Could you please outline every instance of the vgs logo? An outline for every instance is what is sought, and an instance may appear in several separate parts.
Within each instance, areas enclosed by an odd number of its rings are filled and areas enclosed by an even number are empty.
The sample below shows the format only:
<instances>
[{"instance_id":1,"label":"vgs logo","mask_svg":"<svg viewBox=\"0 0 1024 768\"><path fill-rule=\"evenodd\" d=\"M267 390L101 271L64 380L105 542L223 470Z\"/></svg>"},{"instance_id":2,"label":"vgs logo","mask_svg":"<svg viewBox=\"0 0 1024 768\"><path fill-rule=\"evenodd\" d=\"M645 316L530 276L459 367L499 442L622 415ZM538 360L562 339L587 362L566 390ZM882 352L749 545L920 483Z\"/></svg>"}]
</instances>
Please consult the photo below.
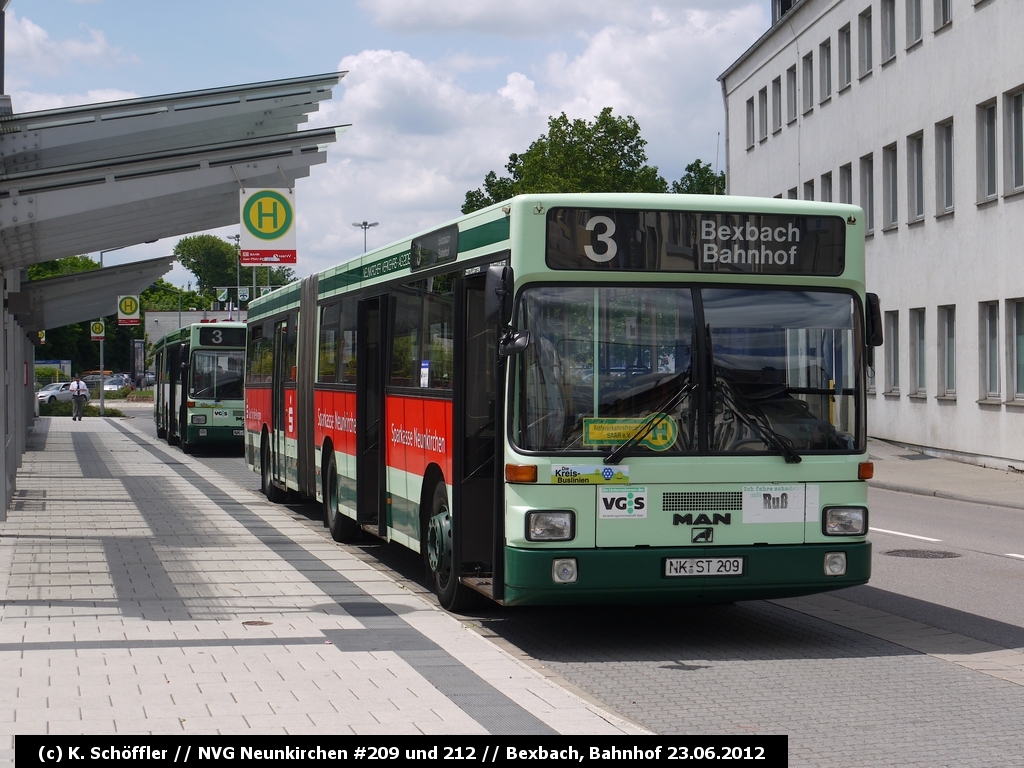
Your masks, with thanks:
<instances>
[{"instance_id":1,"label":"vgs logo","mask_svg":"<svg viewBox=\"0 0 1024 768\"><path fill-rule=\"evenodd\" d=\"M642 486L601 486L598 497L599 519L631 519L647 517L647 488Z\"/></svg>"}]
</instances>

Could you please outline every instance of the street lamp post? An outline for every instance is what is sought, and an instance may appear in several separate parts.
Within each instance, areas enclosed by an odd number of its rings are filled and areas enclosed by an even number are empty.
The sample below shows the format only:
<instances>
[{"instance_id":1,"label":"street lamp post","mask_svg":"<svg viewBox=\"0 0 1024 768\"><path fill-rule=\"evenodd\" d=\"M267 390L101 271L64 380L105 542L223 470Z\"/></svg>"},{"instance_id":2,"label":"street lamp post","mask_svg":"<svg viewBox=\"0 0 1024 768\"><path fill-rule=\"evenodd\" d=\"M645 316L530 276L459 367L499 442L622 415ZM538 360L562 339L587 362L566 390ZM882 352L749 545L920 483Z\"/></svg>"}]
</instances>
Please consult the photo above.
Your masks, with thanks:
<instances>
[{"instance_id":1,"label":"street lamp post","mask_svg":"<svg viewBox=\"0 0 1024 768\"><path fill-rule=\"evenodd\" d=\"M236 252L236 296L235 303L240 311L240 301L239 297L240 291L240 234L225 236L225 239L229 241L234 241Z\"/></svg>"},{"instance_id":2,"label":"street lamp post","mask_svg":"<svg viewBox=\"0 0 1024 768\"><path fill-rule=\"evenodd\" d=\"M379 222L368 222L365 220L360 223L353 223L353 227L354 226L362 229L364 233L364 254L367 250L367 230L373 227L378 226Z\"/></svg>"}]
</instances>

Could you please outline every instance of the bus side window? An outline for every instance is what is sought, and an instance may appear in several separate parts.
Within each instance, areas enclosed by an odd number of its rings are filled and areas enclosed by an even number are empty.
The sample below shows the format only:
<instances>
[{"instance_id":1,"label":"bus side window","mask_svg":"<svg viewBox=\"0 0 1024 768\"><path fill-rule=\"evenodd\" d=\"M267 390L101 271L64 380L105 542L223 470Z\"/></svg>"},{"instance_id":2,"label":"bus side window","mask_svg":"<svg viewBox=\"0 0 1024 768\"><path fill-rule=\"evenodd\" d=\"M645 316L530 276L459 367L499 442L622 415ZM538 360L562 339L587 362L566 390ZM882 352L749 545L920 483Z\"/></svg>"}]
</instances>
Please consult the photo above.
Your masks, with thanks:
<instances>
[{"instance_id":1,"label":"bus side window","mask_svg":"<svg viewBox=\"0 0 1024 768\"><path fill-rule=\"evenodd\" d=\"M356 351L357 311L358 305L356 300L348 299L342 305L339 328L337 375L337 382L354 385L356 381Z\"/></svg>"},{"instance_id":2,"label":"bus side window","mask_svg":"<svg viewBox=\"0 0 1024 768\"><path fill-rule=\"evenodd\" d=\"M317 381L324 383L332 383L338 380L338 354L340 302L335 302L321 308Z\"/></svg>"}]
</instances>

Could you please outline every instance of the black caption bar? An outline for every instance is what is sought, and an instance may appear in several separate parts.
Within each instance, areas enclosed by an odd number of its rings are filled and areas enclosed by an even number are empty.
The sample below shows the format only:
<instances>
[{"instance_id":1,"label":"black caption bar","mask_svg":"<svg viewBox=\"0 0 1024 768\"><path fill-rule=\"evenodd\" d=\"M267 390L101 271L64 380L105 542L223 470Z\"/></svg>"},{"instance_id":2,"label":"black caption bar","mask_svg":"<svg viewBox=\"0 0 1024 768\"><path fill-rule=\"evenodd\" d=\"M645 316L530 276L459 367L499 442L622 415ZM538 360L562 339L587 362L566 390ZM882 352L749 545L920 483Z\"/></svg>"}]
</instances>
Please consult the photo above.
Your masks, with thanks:
<instances>
[{"instance_id":1,"label":"black caption bar","mask_svg":"<svg viewBox=\"0 0 1024 768\"><path fill-rule=\"evenodd\" d=\"M361 762L402 766L429 760L458 761L466 765L488 764L508 766L539 764L559 767L609 761L638 766L697 764L720 764L726 766L788 766L788 736L782 735L664 736L635 737L621 736L312 736L281 737L223 736L48 736L28 735L15 737L15 759L19 768L30 766L106 766L158 768L164 766L248 765L264 761L301 763L303 768L318 766L352 766Z\"/></svg>"}]
</instances>

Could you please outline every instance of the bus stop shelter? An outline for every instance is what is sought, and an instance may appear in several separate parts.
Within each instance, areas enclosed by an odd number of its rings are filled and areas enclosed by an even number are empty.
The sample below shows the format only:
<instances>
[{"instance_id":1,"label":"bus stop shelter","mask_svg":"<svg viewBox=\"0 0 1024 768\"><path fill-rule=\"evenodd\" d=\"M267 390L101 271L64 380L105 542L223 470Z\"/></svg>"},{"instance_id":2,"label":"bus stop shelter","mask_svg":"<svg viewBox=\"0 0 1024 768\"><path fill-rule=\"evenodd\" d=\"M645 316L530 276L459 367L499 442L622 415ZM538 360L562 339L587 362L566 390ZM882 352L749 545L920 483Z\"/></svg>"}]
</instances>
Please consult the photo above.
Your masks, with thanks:
<instances>
[{"instance_id":1,"label":"bus stop shelter","mask_svg":"<svg viewBox=\"0 0 1024 768\"><path fill-rule=\"evenodd\" d=\"M346 125L300 130L345 74L327 74L27 113L0 114L0 270L3 276L3 302L0 352L5 401L0 413L0 465L3 469L3 515L11 502L15 478L35 410L32 339L38 331L115 313L118 294L137 293L171 269L172 256L28 283L25 269L32 264L100 250L117 248L239 223L238 191L247 187L294 187L297 179L309 176L311 166L327 161L326 150Z\"/></svg>"}]
</instances>

